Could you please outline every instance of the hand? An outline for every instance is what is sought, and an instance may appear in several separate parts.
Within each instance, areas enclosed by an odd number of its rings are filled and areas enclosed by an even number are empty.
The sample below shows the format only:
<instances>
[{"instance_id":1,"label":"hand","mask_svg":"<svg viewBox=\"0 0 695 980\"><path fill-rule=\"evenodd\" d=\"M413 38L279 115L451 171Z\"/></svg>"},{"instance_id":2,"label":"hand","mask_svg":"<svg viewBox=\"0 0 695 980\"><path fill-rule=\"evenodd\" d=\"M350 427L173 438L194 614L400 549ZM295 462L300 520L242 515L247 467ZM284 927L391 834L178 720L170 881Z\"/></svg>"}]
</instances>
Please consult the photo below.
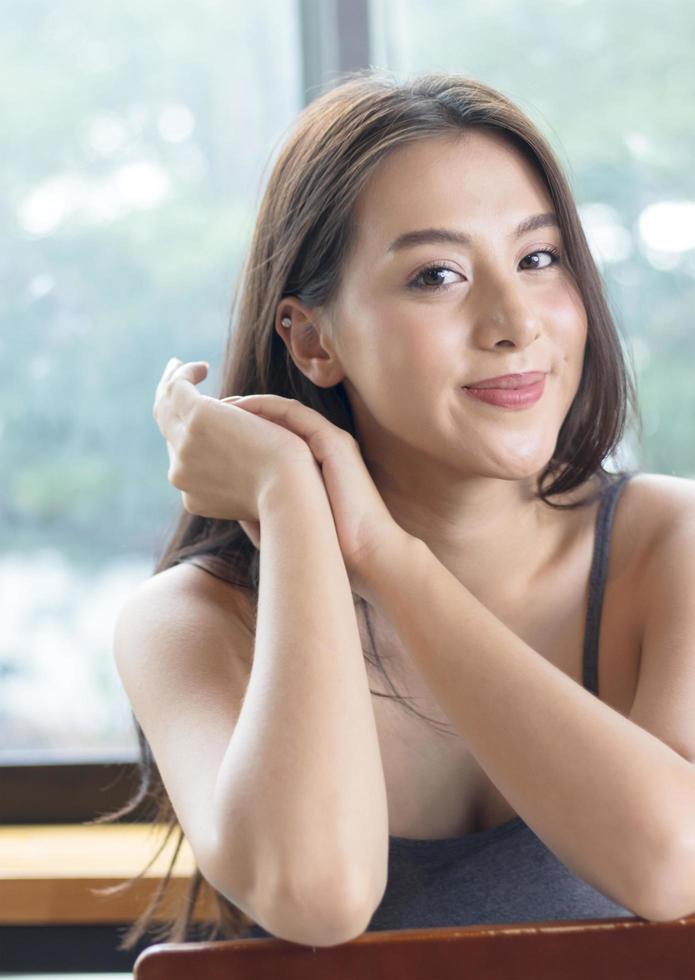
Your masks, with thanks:
<instances>
[{"instance_id":1,"label":"hand","mask_svg":"<svg viewBox=\"0 0 695 980\"><path fill-rule=\"evenodd\" d=\"M246 396L232 403L238 408L269 420L302 438L320 469L331 507L342 555L349 575L352 590L370 602L374 601L369 582L370 558L395 535L406 534L393 518L373 481L362 456L358 443L350 433L333 424L320 413L296 400L274 395L260 394Z\"/></svg>"},{"instance_id":2,"label":"hand","mask_svg":"<svg viewBox=\"0 0 695 980\"><path fill-rule=\"evenodd\" d=\"M201 394L194 387L207 375L207 365L200 363L185 363L171 358L156 389L153 415L166 441L170 462L168 479L182 494L185 510L201 516L254 523L259 521L258 501L260 493L269 481L300 473L308 479L320 479L320 471L303 439L285 428Z\"/></svg>"}]
</instances>

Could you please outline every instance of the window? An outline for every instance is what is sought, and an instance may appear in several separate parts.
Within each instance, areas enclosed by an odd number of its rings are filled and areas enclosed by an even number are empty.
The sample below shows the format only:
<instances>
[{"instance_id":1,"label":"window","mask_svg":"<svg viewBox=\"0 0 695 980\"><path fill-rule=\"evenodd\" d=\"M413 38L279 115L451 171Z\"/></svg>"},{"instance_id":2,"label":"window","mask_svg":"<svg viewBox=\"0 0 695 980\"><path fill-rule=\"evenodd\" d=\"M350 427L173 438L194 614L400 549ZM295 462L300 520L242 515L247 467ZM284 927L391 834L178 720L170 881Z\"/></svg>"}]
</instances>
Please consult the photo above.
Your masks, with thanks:
<instances>
[{"instance_id":1,"label":"window","mask_svg":"<svg viewBox=\"0 0 695 980\"><path fill-rule=\"evenodd\" d=\"M0 639L0 819L9 824L82 822L123 805L137 787L137 746L131 712L112 659L113 624L120 605L138 582L149 576L181 508L180 493L167 483L168 455L151 413L156 383L169 357L209 361L212 370L199 390L212 395L218 386L233 289L246 251L264 182L287 127L304 105L343 73L369 64L367 0L202 0L173 7L162 0L105 0L96 6L85 0L32 0L5 13L2 36L2 174L3 289L0 301L0 353L5 370L0 391L0 593L3 598L3 630Z\"/></svg>"},{"instance_id":2,"label":"window","mask_svg":"<svg viewBox=\"0 0 695 980\"><path fill-rule=\"evenodd\" d=\"M695 6L683 0L663 5L542 0L530 7L502 0L465 5L449 0L260 0L252 5L214 0L172 6L162 0L36 1L7 8L0 40L2 84L3 290L0 299L0 352L5 369L0 394L0 577L4 626L0 640L0 764L9 772L33 761L47 768L72 758L99 764L137 758L131 714L112 661L112 626L124 597L149 574L180 508L180 494L166 482L167 454L151 414L154 386L169 357L210 361L211 371L200 390L216 392L232 293L250 235L262 187L283 134L303 105L343 71L375 64L402 76L437 68L470 74L504 91L540 126L565 166L614 311L636 369L645 427L643 446L627 442L626 465L695 478L695 412L693 302L695 295L695 135L690 118L695 86L690 40L695 32Z\"/></svg>"},{"instance_id":3,"label":"window","mask_svg":"<svg viewBox=\"0 0 695 980\"><path fill-rule=\"evenodd\" d=\"M204 0L176 6L161 0L35 1L5 9L2 36L3 279L0 344L4 369L0 397L0 593L3 598L3 629L0 638L0 765L35 760L136 758L137 746L130 711L112 660L112 624L125 596L148 574L181 505L180 493L166 482L167 452L151 414L155 385L169 357L209 360L212 372L200 390L216 393L234 282L250 235L264 175L283 132L303 105L299 7L293 0L260 0L252 5Z\"/></svg>"}]
</instances>

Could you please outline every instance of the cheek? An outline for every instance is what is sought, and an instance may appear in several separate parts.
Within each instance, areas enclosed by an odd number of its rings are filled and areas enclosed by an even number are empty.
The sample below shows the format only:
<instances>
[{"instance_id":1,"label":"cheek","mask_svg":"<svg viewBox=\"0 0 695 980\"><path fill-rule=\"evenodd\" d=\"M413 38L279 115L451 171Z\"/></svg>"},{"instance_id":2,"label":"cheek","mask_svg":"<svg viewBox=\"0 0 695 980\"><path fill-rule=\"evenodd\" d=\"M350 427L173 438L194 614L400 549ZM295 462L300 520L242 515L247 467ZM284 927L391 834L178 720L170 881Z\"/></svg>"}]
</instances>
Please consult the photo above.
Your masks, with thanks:
<instances>
[{"instance_id":1,"label":"cheek","mask_svg":"<svg viewBox=\"0 0 695 980\"><path fill-rule=\"evenodd\" d=\"M562 407L565 414L570 408L577 394L581 383L586 345L586 330L585 325L581 325L572 333L568 332L562 341L561 354L561 362L559 366L559 379L562 396Z\"/></svg>"},{"instance_id":2,"label":"cheek","mask_svg":"<svg viewBox=\"0 0 695 980\"><path fill-rule=\"evenodd\" d=\"M360 359L370 376L370 382L378 385L381 389L415 385L418 378L427 378L442 356L433 340L436 335L428 326L426 318L421 311L416 314L406 311L402 313L395 309L386 307L380 313L372 313L367 329L364 333Z\"/></svg>"},{"instance_id":3,"label":"cheek","mask_svg":"<svg viewBox=\"0 0 695 980\"><path fill-rule=\"evenodd\" d=\"M435 379L441 371L444 351L443 346L443 332L437 330L434 324L430 325L422 319L415 327L405 330L402 344L399 354L400 361L399 366L400 370L411 375L415 373L424 382L431 377Z\"/></svg>"},{"instance_id":4,"label":"cheek","mask_svg":"<svg viewBox=\"0 0 695 980\"><path fill-rule=\"evenodd\" d=\"M391 314L380 321L371 341L369 358L360 357L365 398L372 412L388 430L402 434L415 431L432 412L433 392L445 391L446 370L450 370L450 360L444 357L433 341L434 334L427 330L421 313L417 321Z\"/></svg>"},{"instance_id":5,"label":"cheek","mask_svg":"<svg viewBox=\"0 0 695 980\"><path fill-rule=\"evenodd\" d=\"M403 404L400 393L413 383L413 346L415 339L401 319L386 307L363 302L352 309L340 353L343 367L354 391L355 402L361 404L366 415L377 419L388 428L392 428L393 418L403 411ZM418 337L417 342L424 347L424 340Z\"/></svg>"},{"instance_id":6,"label":"cheek","mask_svg":"<svg viewBox=\"0 0 695 980\"><path fill-rule=\"evenodd\" d=\"M566 286L549 296L545 316L545 322L552 325L554 346L563 364L573 364L579 359L578 369L580 373L586 341L588 323L585 309L580 296L575 290Z\"/></svg>"}]
</instances>

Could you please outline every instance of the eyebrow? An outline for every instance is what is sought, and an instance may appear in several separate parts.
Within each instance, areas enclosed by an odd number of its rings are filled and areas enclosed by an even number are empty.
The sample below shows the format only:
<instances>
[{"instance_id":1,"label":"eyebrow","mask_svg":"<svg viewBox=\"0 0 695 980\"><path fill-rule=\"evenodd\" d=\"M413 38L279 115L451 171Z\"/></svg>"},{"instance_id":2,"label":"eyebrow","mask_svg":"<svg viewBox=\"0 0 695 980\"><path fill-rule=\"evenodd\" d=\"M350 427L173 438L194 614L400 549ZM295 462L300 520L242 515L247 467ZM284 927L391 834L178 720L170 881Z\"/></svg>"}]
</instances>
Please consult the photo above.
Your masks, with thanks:
<instances>
[{"instance_id":1,"label":"eyebrow","mask_svg":"<svg viewBox=\"0 0 695 980\"><path fill-rule=\"evenodd\" d=\"M386 251L393 252L406 248L429 243L448 243L464 245L470 245L472 240L470 236L463 232L445 228L428 228L405 233L396 238ZM546 212L530 216L521 221L512 232L512 236L517 238L524 234L542 227L560 227L558 219L554 212Z\"/></svg>"}]
</instances>

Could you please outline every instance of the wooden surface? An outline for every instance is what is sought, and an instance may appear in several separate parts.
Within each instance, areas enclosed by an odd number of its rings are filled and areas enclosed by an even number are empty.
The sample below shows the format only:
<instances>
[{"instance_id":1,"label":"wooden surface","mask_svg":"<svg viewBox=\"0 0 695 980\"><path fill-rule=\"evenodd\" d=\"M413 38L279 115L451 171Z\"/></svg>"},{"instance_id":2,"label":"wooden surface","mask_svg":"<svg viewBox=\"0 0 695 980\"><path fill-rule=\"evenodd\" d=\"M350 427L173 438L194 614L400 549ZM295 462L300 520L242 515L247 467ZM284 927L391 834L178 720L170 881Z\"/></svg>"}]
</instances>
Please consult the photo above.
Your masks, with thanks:
<instances>
[{"instance_id":1,"label":"wooden surface","mask_svg":"<svg viewBox=\"0 0 695 980\"><path fill-rule=\"evenodd\" d=\"M0 925L59 924L99 924L132 922L143 910L168 870L178 837L178 830L172 834L161 854L138 882L124 893L105 896L94 894L93 889L117 885L140 873L155 854L165 837L164 825L140 824L117 824L101 826L64 825L8 825L0 827ZM187 891L188 881L196 866L188 842L184 839L156 922L175 913L177 903ZM199 900L194 911L194 921L208 921L214 918L212 908Z\"/></svg>"},{"instance_id":2,"label":"wooden surface","mask_svg":"<svg viewBox=\"0 0 695 980\"><path fill-rule=\"evenodd\" d=\"M153 944L136 958L134 980L267 980L281 976L282 980L435 980L691 980L695 975L695 917L663 923L621 918L392 931L366 933L351 942L332 947L310 948L274 939L237 940L214 943Z\"/></svg>"}]
</instances>

